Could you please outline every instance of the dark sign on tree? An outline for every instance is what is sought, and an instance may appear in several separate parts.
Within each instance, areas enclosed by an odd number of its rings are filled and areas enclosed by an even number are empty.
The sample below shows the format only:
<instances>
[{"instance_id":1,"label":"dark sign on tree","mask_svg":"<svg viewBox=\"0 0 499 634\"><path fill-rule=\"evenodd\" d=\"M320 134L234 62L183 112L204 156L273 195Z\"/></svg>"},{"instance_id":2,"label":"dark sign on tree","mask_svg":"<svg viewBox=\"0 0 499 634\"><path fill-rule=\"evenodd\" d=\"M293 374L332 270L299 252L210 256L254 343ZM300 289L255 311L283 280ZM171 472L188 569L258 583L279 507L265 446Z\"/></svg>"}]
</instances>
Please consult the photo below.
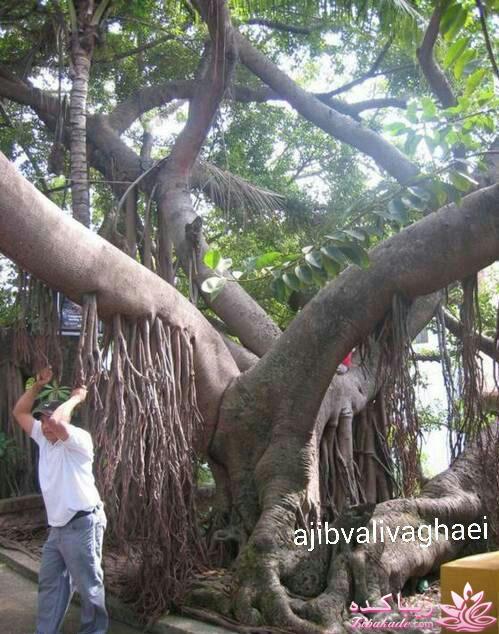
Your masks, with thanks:
<instances>
[{"instance_id":1,"label":"dark sign on tree","mask_svg":"<svg viewBox=\"0 0 499 634\"><path fill-rule=\"evenodd\" d=\"M61 335L79 336L81 330L82 320L82 307L63 295L58 295L58 302L60 318L60 329Z\"/></svg>"}]
</instances>

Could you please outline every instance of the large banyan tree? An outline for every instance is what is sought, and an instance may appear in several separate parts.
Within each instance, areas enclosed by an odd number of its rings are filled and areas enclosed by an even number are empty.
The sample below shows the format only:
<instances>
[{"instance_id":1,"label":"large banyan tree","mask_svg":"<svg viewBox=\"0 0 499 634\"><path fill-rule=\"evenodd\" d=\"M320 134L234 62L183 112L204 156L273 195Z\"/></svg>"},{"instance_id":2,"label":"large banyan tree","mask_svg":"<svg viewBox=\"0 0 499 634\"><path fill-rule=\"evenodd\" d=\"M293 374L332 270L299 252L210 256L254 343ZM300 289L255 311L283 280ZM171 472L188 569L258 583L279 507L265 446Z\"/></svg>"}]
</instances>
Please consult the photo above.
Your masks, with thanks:
<instances>
[{"instance_id":1,"label":"large banyan tree","mask_svg":"<svg viewBox=\"0 0 499 634\"><path fill-rule=\"evenodd\" d=\"M419 526L433 522L469 524L497 514L498 445L496 428L482 414L478 349L496 358L495 341L481 335L475 276L499 256L499 189L496 165L493 30L489 14L497 3L459 1L371 3L235 3L213 0L179 3L70 0L66 3L3 2L0 11L3 29L0 74L4 148L37 184L35 188L3 154L0 160L0 251L22 270L12 348L1 353L36 367L46 360L61 364L50 294L56 290L83 306L83 330L73 356L75 380L91 385L88 419L98 452L97 474L111 520L111 533L130 557L131 573L126 593L147 618L173 604L246 632L281 630L302 633L343 631L348 606L395 592L465 551L466 541L441 540L424 549L414 542L320 545L311 550L295 540L323 522L348 531L381 520L388 526ZM460 340L462 389L448 413L453 426L455 458L449 469L425 483L419 468L420 433L410 361L412 338L435 316L449 392L454 385L445 335L447 328ZM251 259L242 277L215 248L242 223L248 232L252 221L286 230L301 215L310 217L306 230L297 231L300 253L272 250ZM347 66L357 59L357 77L342 86L315 94L290 77L290 69L306 50L311 59L340 53L344 45ZM201 526L196 510L196 466L207 461L217 486L210 513ZM334 199L320 204L298 190L298 179L318 165ZM188 101L188 111L173 126L168 147L160 147L148 112L172 117ZM381 89L392 93L353 103L338 97L379 76L387 78ZM271 276L274 298L258 303L241 282L263 273ZM273 127L292 117L287 139L265 143L265 107ZM227 224L220 235L204 236L212 209L222 209ZM457 292L463 307L457 321L443 307L446 291ZM231 174L224 162L235 144L242 155L239 174ZM256 185L247 181L257 152L250 135L254 134L268 163L255 162ZM280 189L267 174L288 153ZM396 141L388 141L381 124L386 107L403 111L384 125ZM89 186L100 231L90 230ZM336 369L354 347L353 364L345 374ZM67 181L71 186L73 216L65 215ZM225 569L224 575L202 574L212 566Z\"/></svg>"}]
</instances>

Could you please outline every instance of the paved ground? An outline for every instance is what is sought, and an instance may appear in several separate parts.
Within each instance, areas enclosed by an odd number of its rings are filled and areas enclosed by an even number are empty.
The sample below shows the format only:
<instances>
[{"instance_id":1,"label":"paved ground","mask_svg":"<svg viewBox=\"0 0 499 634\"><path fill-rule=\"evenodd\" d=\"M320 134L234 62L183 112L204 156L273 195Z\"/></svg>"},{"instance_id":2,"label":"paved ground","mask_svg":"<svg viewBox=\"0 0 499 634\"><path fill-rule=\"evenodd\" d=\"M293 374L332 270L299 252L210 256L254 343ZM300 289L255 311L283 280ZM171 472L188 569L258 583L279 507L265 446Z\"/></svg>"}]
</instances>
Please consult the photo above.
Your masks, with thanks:
<instances>
[{"instance_id":1,"label":"paved ground","mask_svg":"<svg viewBox=\"0 0 499 634\"><path fill-rule=\"evenodd\" d=\"M0 562L0 634L33 634L35 629L37 594L37 585L14 571L5 564ZM79 626L79 607L72 605L66 616L61 634L76 634ZM112 620L108 634L137 634L138 630Z\"/></svg>"}]
</instances>

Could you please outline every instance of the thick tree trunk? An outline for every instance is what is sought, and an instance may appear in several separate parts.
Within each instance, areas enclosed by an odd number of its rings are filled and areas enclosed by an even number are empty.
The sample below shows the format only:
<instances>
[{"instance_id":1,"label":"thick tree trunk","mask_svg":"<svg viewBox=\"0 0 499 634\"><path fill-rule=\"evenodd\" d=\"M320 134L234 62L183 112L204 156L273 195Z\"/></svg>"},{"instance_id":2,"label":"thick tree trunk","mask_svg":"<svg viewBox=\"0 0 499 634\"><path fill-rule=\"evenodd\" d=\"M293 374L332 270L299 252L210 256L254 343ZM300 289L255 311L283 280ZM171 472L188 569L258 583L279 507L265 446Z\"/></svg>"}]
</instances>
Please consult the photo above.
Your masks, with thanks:
<instances>
[{"instance_id":1,"label":"thick tree trunk","mask_svg":"<svg viewBox=\"0 0 499 634\"><path fill-rule=\"evenodd\" d=\"M499 444L499 427L495 423L492 428L484 431L480 441L471 447L446 471L429 481L417 498L391 500L377 505L375 509L368 506L349 509L330 526L347 532L365 525L371 536L368 544L361 542L347 545L344 540L336 545L327 544L324 536L319 544L316 528L314 544L309 533L305 544L296 546L294 530L299 524L290 504L288 523L276 512L267 518L265 525L266 540L256 543L253 536L243 546L230 575L224 582L233 584L237 590L233 600L229 600L217 579L205 580L196 586L188 603L196 607L195 614L213 619L213 610L221 612L227 617L253 626L258 633L266 631L265 625L271 625L298 634L339 634L347 631L347 621L352 615L346 610L352 600L359 605L374 604L385 594L401 592L407 583L437 571L442 563L460 557L476 544L466 537L467 527L474 522L483 527L485 515L489 538L497 504L497 448ZM461 523L465 529L463 536L452 537L452 527ZM288 464L297 458L290 446ZM483 491L482 481L491 482L491 486ZM238 531L228 531L234 540ZM381 540L381 525L384 532Z\"/></svg>"},{"instance_id":2,"label":"thick tree trunk","mask_svg":"<svg viewBox=\"0 0 499 634\"><path fill-rule=\"evenodd\" d=\"M184 327L194 338L195 367L200 407L205 419L204 448L208 446L216 430L209 452L228 481L229 508L238 516L241 545L248 539L237 561L241 587L238 597L239 615L254 623L272 618L275 623L293 627L295 631L315 631L315 627L298 620L301 630L294 627L295 617L280 580L287 566L289 537L306 500L317 444L315 419L325 390L339 361L359 339L370 332L389 307L394 292L417 296L489 264L499 254L499 224L497 210L499 187L492 187L468 196L459 208L446 208L420 222L374 250L370 269L366 271L351 267L310 302L268 354L239 379L237 369L221 338L198 312L171 287L106 242L64 216L32 186L2 157L0 168L0 250L54 288L60 289L77 302L85 293L96 292L101 316L106 319L119 312L131 319L159 315L169 323ZM358 399L366 401L366 383L359 368ZM295 390L294 394L281 382L283 377ZM264 587L271 595L268 601L262 593ZM358 372L351 372L352 386Z\"/></svg>"}]
</instances>

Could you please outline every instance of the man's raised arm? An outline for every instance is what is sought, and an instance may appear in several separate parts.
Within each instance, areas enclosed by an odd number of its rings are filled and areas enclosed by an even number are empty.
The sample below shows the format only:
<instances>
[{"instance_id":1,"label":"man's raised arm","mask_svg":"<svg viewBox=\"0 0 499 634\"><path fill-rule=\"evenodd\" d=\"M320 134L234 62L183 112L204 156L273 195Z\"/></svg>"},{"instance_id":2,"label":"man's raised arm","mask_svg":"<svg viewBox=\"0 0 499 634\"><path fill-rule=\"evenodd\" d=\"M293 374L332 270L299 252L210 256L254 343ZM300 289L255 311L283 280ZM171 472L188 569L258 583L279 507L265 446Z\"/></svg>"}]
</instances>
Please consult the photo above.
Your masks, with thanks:
<instances>
[{"instance_id":1,"label":"man's raised arm","mask_svg":"<svg viewBox=\"0 0 499 634\"><path fill-rule=\"evenodd\" d=\"M18 424L22 427L27 434L31 436L33 421L32 410L36 399L43 386L50 382L52 380L53 374L51 368L47 367L37 373L35 382L18 400L13 409L13 415Z\"/></svg>"},{"instance_id":2,"label":"man's raised arm","mask_svg":"<svg viewBox=\"0 0 499 634\"><path fill-rule=\"evenodd\" d=\"M58 439L65 441L69 438L68 430L66 426L70 421L74 408L85 400L87 393L86 387L78 387L73 390L69 399L57 407L57 408L51 415L46 424L48 429L56 435Z\"/></svg>"}]
</instances>

